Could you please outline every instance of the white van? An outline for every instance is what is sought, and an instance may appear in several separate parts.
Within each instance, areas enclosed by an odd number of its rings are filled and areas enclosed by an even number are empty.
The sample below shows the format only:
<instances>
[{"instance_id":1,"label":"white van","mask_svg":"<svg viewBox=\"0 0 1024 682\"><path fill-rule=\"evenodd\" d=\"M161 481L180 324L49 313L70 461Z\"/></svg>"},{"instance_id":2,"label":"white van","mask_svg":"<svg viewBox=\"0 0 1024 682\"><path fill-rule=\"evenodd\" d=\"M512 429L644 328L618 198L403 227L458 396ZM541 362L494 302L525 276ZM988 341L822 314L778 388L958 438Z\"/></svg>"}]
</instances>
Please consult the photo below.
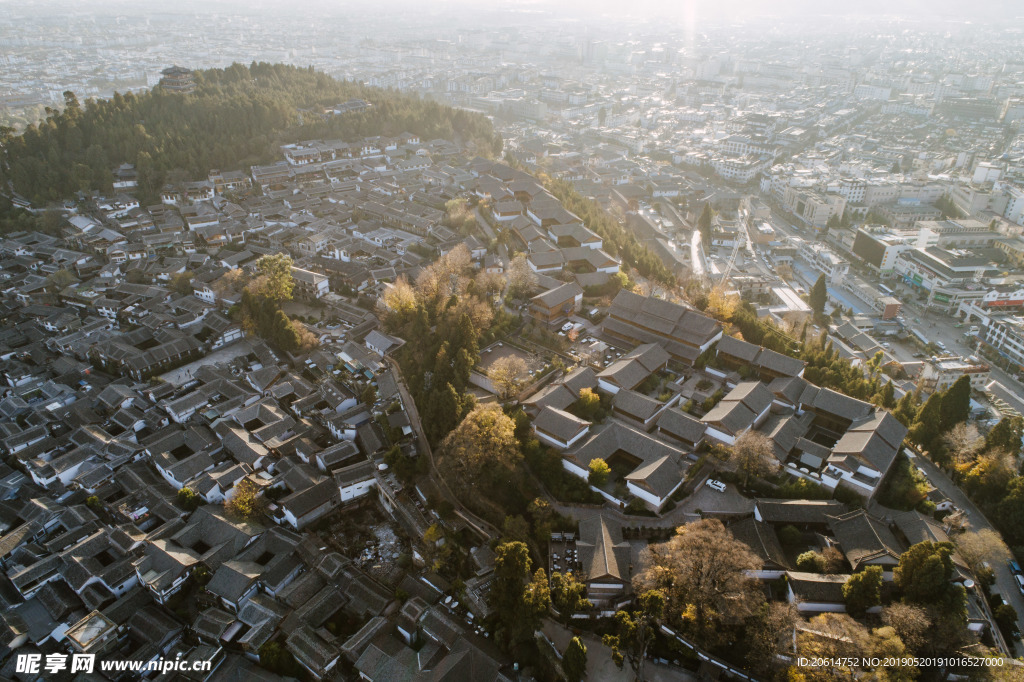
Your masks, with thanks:
<instances>
[{"instance_id":1,"label":"white van","mask_svg":"<svg viewBox=\"0 0 1024 682\"><path fill-rule=\"evenodd\" d=\"M708 479L705 484L705 485L714 490L718 492L725 492L726 486L723 482L713 479Z\"/></svg>"}]
</instances>

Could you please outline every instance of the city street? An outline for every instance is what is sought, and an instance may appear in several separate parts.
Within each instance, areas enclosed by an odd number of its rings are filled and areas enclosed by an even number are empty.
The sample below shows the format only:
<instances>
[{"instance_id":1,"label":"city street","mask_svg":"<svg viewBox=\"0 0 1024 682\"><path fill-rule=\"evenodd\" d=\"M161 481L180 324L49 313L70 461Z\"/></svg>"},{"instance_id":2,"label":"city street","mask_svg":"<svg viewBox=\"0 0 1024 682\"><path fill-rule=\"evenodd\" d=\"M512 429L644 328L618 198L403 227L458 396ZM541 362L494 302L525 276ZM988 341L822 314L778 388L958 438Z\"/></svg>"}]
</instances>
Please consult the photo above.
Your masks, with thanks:
<instances>
[{"instance_id":1,"label":"city street","mask_svg":"<svg viewBox=\"0 0 1024 682\"><path fill-rule=\"evenodd\" d=\"M694 229L690 240L691 256L691 264L693 271L694 277L698 278L703 277L706 270L704 263L704 253L701 242L702 237L699 230Z\"/></svg>"},{"instance_id":2,"label":"city street","mask_svg":"<svg viewBox=\"0 0 1024 682\"><path fill-rule=\"evenodd\" d=\"M970 524L970 530L994 529L985 516L952 480L932 462L923 457L908 453L911 457L911 462L922 470L930 482L964 512ZM1024 633L1024 599L1008 566L1000 561L997 565L992 567L995 574L996 582L993 590L999 593L1018 613L1018 628ZM1024 641L1019 639L1012 642L1018 651L1024 651Z\"/></svg>"}]
</instances>

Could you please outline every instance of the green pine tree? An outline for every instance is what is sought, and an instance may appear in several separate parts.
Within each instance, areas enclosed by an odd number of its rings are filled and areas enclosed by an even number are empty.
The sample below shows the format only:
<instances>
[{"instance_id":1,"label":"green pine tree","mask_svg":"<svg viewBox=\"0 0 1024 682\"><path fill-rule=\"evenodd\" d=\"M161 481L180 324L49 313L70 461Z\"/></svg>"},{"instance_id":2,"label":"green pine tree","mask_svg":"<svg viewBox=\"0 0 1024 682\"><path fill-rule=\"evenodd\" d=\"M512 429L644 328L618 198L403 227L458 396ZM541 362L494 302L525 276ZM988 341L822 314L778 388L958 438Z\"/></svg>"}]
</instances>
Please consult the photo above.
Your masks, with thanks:
<instances>
[{"instance_id":1,"label":"green pine tree","mask_svg":"<svg viewBox=\"0 0 1024 682\"><path fill-rule=\"evenodd\" d=\"M824 274L820 274L810 291L808 297L808 304L814 314L817 318L822 318L824 315L825 306L827 302L827 284Z\"/></svg>"},{"instance_id":2,"label":"green pine tree","mask_svg":"<svg viewBox=\"0 0 1024 682\"><path fill-rule=\"evenodd\" d=\"M950 386L942 397L939 428L943 432L947 431L957 424L967 420L970 414L971 385L969 375L963 375Z\"/></svg>"}]
</instances>

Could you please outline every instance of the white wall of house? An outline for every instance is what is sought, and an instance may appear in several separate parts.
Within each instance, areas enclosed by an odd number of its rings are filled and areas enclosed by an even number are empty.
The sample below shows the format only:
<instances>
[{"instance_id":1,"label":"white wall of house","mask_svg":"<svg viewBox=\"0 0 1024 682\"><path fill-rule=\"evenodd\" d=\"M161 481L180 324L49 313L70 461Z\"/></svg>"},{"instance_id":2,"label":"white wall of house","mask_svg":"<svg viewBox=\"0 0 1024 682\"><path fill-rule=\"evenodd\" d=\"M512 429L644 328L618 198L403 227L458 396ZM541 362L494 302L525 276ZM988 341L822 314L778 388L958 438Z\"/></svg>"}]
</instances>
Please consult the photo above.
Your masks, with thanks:
<instances>
[{"instance_id":1,"label":"white wall of house","mask_svg":"<svg viewBox=\"0 0 1024 682\"><path fill-rule=\"evenodd\" d=\"M589 476L589 472L576 464L568 460L563 458L562 461L563 468L575 475L586 480Z\"/></svg>"},{"instance_id":2,"label":"white wall of house","mask_svg":"<svg viewBox=\"0 0 1024 682\"><path fill-rule=\"evenodd\" d=\"M235 327L230 329L220 336L212 345L212 349L217 349L225 346L233 342L244 338L244 333L240 327Z\"/></svg>"},{"instance_id":3,"label":"white wall of house","mask_svg":"<svg viewBox=\"0 0 1024 682\"><path fill-rule=\"evenodd\" d=\"M221 600L224 606L233 613L237 613L249 600L258 591L258 584L255 580L240 598L237 603L224 599Z\"/></svg>"},{"instance_id":4,"label":"white wall of house","mask_svg":"<svg viewBox=\"0 0 1024 682\"><path fill-rule=\"evenodd\" d=\"M299 522L290 509L286 508L283 508L283 513L284 519L293 529L298 530L299 526Z\"/></svg>"},{"instance_id":5,"label":"white wall of house","mask_svg":"<svg viewBox=\"0 0 1024 682\"><path fill-rule=\"evenodd\" d=\"M534 432L540 439L556 448L564 450L572 446L586 436L589 431L589 427L582 430L568 441L561 440L538 429L534 426Z\"/></svg>"},{"instance_id":6,"label":"white wall of house","mask_svg":"<svg viewBox=\"0 0 1024 682\"><path fill-rule=\"evenodd\" d=\"M707 437L710 437L721 442L732 446L739 434L734 436L718 429L710 425L708 425L705 433Z\"/></svg>"},{"instance_id":7,"label":"white wall of house","mask_svg":"<svg viewBox=\"0 0 1024 682\"><path fill-rule=\"evenodd\" d=\"M367 494L372 488L376 486L376 480L371 474L371 478L339 487L340 496L343 503L357 498Z\"/></svg>"},{"instance_id":8,"label":"white wall of house","mask_svg":"<svg viewBox=\"0 0 1024 682\"><path fill-rule=\"evenodd\" d=\"M680 479L669 493L664 497L659 497L652 493L638 486L631 481L627 481L627 488L631 494L644 501L647 506L654 511L659 511L671 495L676 491L683 481L682 476Z\"/></svg>"}]
</instances>

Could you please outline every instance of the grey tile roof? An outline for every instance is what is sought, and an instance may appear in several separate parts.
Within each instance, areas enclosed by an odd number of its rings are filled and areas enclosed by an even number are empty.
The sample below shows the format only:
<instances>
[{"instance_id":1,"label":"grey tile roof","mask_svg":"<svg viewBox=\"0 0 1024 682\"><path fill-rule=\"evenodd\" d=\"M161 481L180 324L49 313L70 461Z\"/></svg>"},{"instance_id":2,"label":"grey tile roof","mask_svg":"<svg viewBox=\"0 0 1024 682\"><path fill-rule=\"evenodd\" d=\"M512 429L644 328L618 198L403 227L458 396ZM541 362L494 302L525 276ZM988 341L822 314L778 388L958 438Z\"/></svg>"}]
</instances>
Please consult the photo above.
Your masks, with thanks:
<instances>
[{"instance_id":1,"label":"grey tile roof","mask_svg":"<svg viewBox=\"0 0 1024 682\"><path fill-rule=\"evenodd\" d=\"M593 369L587 366L581 366L569 373L562 379L561 383L578 396L579 392L582 388L589 388L594 389L597 385L597 376Z\"/></svg>"},{"instance_id":2,"label":"grey tile roof","mask_svg":"<svg viewBox=\"0 0 1024 682\"><path fill-rule=\"evenodd\" d=\"M535 301L549 308L556 306L583 294L582 288L576 282L570 282L544 292L532 298L531 301Z\"/></svg>"},{"instance_id":3,"label":"grey tile roof","mask_svg":"<svg viewBox=\"0 0 1024 682\"><path fill-rule=\"evenodd\" d=\"M794 405L798 403L808 384L806 380L800 377L780 377L772 380L767 386L776 398L777 398Z\"/></svg>"},{"instance_id":4,"label":"grey tile roof","mask_svg":"<svg viewBox=\"0 0 1024 682\"><path fill-rule=\"evenodd\" d=\"M559 440L567 442L589 427L590 423L564 411L551 407L544 407L533 422L536 429Z\"/></svg>"},{"instance_id":5,"label":"grey tile roof","mask_svg":"<svg viewBox=\"0 0 1024 682\"><path fill-rule=\"evenodd\" d=\"M660 433L688 443L696 444L703 438L706 431L706 425L699 420L677 409L668 409L658 418L657 427Z\"/></svg>"},{"instance_id":6,"label":"grey tile roof","mask_svg":"<svg viewBox=\"0 0 1024 682\"><path fill-rule=\"evenodd\" d=\"M760 351L760 347L754 344L729 336L725 336L717 342L716 351L719 354L724 354L736 360L751 363L757 356Z\"/></svg>"},{"instance_id":7,"label":"grey tile roof","mask_svg":"<svg viewBox=\"0 0 1024 682\"><path fill-rule=\"evenodd\" d=\"M296 518L300 518L326 504L332 503L339 495L338 486L332 478L326 478L321 481L305 489L291 494L280 501L280 505L290 511Z\"/></svg>"},{"instance_id":8,"label":"grey tile roof","mask_svg":"<svg viewBox=\"0 0 1024 682\"><path fill-rule=\"evenodd\" d=\"M623 541L621 526L613 520L600 514L581 520L579 526L579 538L577 544L584 575L588 581L598 581L609 578L628 582L630 578L629 569L631 552L629 543Z\"/></svg>"},{"instance_id":9,"label":"grey tile roof","mask_svg":"<svg viewBox=\"0 0 1024 682\"><path fill-rule=\"evenodd\" d=\"M688 464L674 454L662 456L647 462L639 466L625 477L627 481L646 489L659 498L663 499L672 493L681 482Z\"/></svg>"},{"instance_id":10,"label":"grey tile roof","mask_svg":"<svg viewBox=\"0 0 1024 682\"><path fill-rule=\"evenodd\" d=\"M902 552L901 544L884 521L873 516L862 509L838 516L829 517L829 526L854 571L864 564L887 560L891 563L895 563Z\"/></svg>"},{"instance_id":11,"label":"grey tile roof","mask_svg":"<svg viewBox=\"0 0 1024 682\"><path fill-rule=\"evenodd\" d=\"M263 570L263 566L254 562L230 560L223 563L214 573L206 589L212 593L232 603L237 604L239 600L259 578Z\"/></svg>"},{"instance_id":12,"label":"grey tile roof","mask_svg":"<svg viewBox=\"0 0 1024 682\"><path fill-rule=\"evenodd\" d=\"M631 389L639 385L650 375L650 371L644 367L642 363L634 359L620 358L596 375L607 382L619 387Z\"/></svg>"},{"instance_id":13,"label":"grey tile roof","mask_svg":"<svg viewBox=\"0 0 1024 682\"><path fill-rule=\"evenodd\" d=\"M847 511L846 504L833 500L789 500L757 499L755 503L755 509L763 522L773 524L798 524L821 525L829 523L831 517L841 515Z\"/></svg>"},{"instance_id":14,"label":"grey tile roof","mask_svg":"<svg viewBox=\"0 0 1024 682\"><path fill-rule=\"evenodd\" d=\"M711 424L733 435L737 434L753 425L757 417L769 407L772 401L772 394L764 384L756 381L750 381L739 384L731 391L709 412L700 420L707 424Z\"/></svg>"},{"instance_id":15,"label":"grey tile roof","mask_svg":"<svg viewBox=\"0 0 1024 682\"><path fill-rule=\"evenodd\" d=\"M826 575L815 573L809 573L793 571L787 572L790 586L798 600L808 602L838 604L844 604L845 600L842 589L849 575Z\"/></svg>"},{"instance_id":16,"label":"grey tile roof","mask_svg":"<svg viewBox=\"0 0 1024 682\"><path fill-rule=\"evenodd\" d=\"M660 338L677 341L681 345L693 347L701 346L711 341L721 330L720 324L713 319L686 307L656 298L642 296L622 289L614 300L608 317L622 324L613 329L613 333L628 334L632 333L633 337L645 342L650 342ZM678 348L667 347L668 352L678 356Z\"/></svg>"},{"instance_id":17,"label":"grey tile roof","mask_svg":"<svg viewBox=\"0 0 1024 682\"><path fill-rule=\"evenodd\" d=\"M858 424L854 424L833 447L833 457L839 459L851 456L869 465L884 475L892 465L908 430L889 413L884 411L878 411L869 418Z\"/></svg>"},{"instance_id":18,"label":"grey tile roof","mask_svg":"<svg viewBox=\"0 0 1024 682\"><path fill-rule=\"evenodd\" d=\"M735 538L747 545L762 559L765 568L775 568L786 569L790 568L789 563L774 530L767 524L751 517L730 525L728 528Z\"/></svg>"},{"instance_id":19,"label":"grey tile roof","mask_svg":"<svg viewBox=\"0 0 1024 682\"><path fill-rule=\"evenodd\" d=\"M852 421L867 418L871 412L872 408L871 404L845 395L831 389L817 387L809 383L800 401L806 406L824 413Z\"/></svg>"},{"instance_id":20,"label":"grey tile roof","mask_svg":"<svg viewBox=\"0 0 1024 682\"><path fill-rule=\"evenodd\" d=\"M646 421L655 415L664 404L645 395L626 389L622 389L614 396L613 403L614 409L636 418L642 421Z\"/></svg>"}]
</instances>

